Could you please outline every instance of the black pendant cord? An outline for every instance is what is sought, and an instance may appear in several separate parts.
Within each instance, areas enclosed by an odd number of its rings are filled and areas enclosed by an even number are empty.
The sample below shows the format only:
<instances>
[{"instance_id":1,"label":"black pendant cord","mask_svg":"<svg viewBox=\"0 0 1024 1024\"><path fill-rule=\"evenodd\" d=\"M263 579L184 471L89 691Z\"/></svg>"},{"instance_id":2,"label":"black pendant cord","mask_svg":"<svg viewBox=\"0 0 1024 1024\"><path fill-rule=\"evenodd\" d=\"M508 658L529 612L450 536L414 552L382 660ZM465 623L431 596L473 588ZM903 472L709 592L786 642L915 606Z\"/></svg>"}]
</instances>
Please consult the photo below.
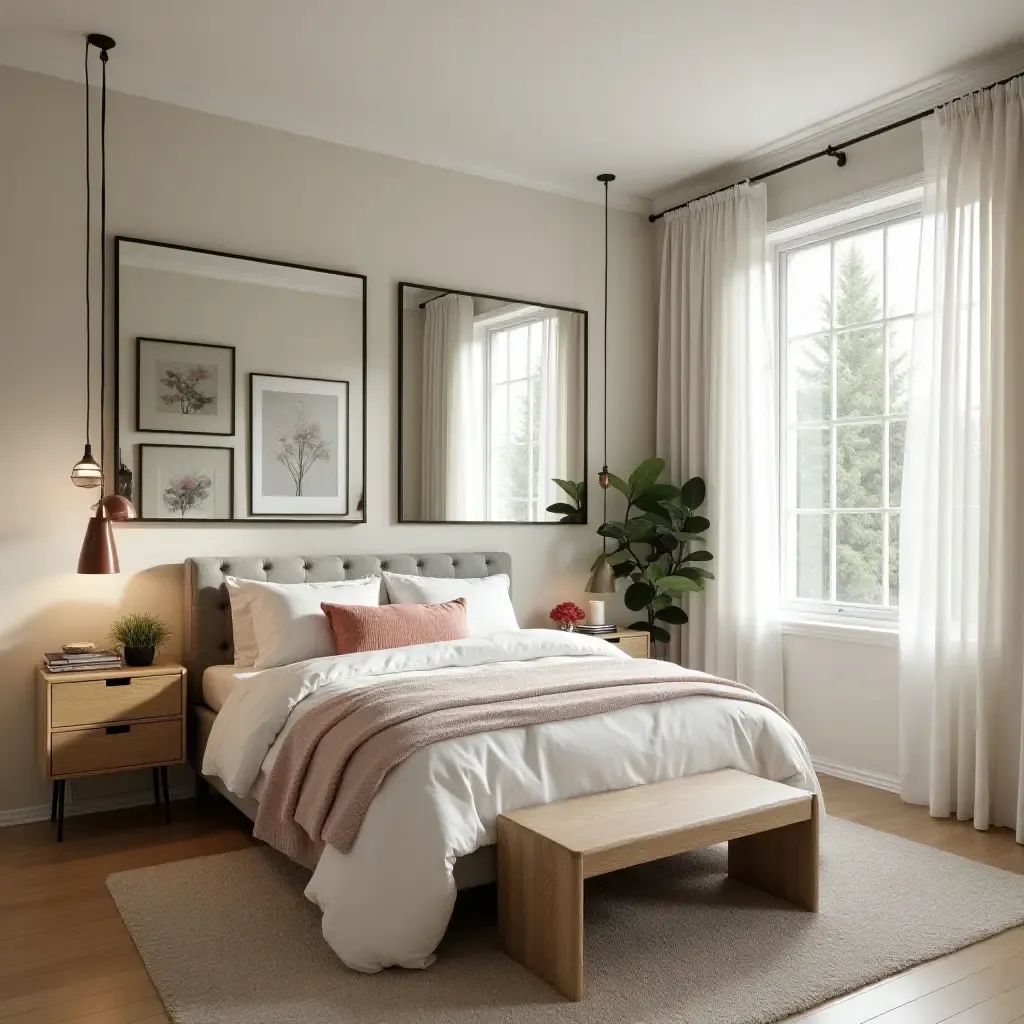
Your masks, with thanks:
<instances>
[{"instance_id":1,"label":"black pendant cord","mask_svg":"<svg viewBox=\"0 0 1024 1024\"><path fill-rule=\"evenodd\" d=\"M747 178L736 184L760 182L813 161L827 157L835 160L839 169L845 166L848 158L845 150L850 147L927 118L933 115L938 107L933 107L834 145L827 146L823 149L764 172ZM733 184L713 190L668 208L658 213L649 215L648 220L653 223L662 218L668 213L685 208L701 199L726 191L737 186ZM1005 85L1021 75L1021 71L966 95L976 95Z\"/></svg>"},{"instance_id":2,"label":"black pendant cord","mask_svg":"<svg viewBox=\"0 0 1024 1024\"><path fill-rule=\"evenodd\" d=\"M615 180L615 174L603 173L596 179L603 183L605 192L604 213L604 305L603 328L604 336L602 352L603 366L603 465L599 478L603 499L603 523L607 523L607 500L609 481L608 456L608 309L609 283L609 196L608 187L610 182ZM607 557L607 537L602 536L602 553Z\"/></svg>"},{"instance_id":3,"label":"black pendant cord","mask_svg":"<svg viewBox=\"0 0 1024 1024\"><path fill-rule=\"evenodd\" d=\"M86 446L91 448L91 273L90 269L91 251L91 186L90 115L89 52L91 43L87 40L85 50L84 70L85 74L85 115L86 141L85 152L86 174L86 233L85 286L86 329L87 337L86 382L87 395L86 412Z\"/></svg>"},{"instance_id":4,"label":"black pendant cord","mask_svg":"<svg viewBox=\"0 0 1024 1024\"><path fill-rule=\"evenodd\" d=\"M101 307L100 353L101 369L100 400L100 465L104 464L105 425L104 420L106 376L105 368L106 304L106 204L107 188L106 165L107 77L108 50L104 47L100 53L102 72L101 95L101 199L100 222ZM100 479L100 500L104 497L105 483L105 474L101 472Z\"/></svg>"}]
</instances>

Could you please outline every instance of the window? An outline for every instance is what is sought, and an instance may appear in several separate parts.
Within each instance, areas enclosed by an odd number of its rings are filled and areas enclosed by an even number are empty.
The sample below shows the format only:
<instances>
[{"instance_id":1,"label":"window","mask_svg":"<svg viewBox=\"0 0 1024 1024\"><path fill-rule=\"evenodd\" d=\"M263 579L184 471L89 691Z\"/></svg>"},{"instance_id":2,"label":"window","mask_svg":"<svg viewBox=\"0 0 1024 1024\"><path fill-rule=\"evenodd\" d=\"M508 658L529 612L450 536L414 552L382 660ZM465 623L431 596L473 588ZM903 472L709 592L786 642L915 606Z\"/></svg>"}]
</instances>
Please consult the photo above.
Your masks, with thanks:
<instances>
[{"instance_id":1,"label":"window","mask_svg":"<svg viewBox=\"0 0 1024 1024\"><path fill-rule=\"evenodd\" d=\"M540 452L544 355L553 320L535 312L514 322L500 322L493 326L486 326L488 379L487 508L487 520L534 521L546 519L546 481L541 479L541 461Z\"/></svg>"},{"instance_id":2,"label":"window","mask_svg":"<svg viewBox=\"0 0 1024 1024\"><path fill-rule=\"evenodd\" d=\"M920 210L906 207L828 231L779 242L777 274L781 377L783 578L785 604L813 611L845 612L872 617L896 617L899 600L900 499L908 401L909 360L915 302L920 226Z\"/></svg>"}]
</instances>

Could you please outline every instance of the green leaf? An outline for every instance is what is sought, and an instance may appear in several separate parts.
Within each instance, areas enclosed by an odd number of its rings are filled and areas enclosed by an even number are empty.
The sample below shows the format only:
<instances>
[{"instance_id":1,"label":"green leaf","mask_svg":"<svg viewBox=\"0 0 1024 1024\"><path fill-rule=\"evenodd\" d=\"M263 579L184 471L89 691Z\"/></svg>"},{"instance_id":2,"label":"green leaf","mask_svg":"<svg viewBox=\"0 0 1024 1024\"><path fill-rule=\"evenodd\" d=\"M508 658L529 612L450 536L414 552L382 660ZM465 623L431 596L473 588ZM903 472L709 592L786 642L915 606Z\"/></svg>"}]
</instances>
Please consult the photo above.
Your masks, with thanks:
<instances>
[{"instance_id":1,"label":"green leaf","mask_svg":"<svg viewBox=\"0 0 1024 1024\"><path fill-rule=\"evenodd\" d=\"M607 555L607 561L612 565L623 562L628 562L632 563L635 561L629 551L624 548L620 548Z\"/></svg>"},{"instance_id":2,"label":"green leaf","mask_svg":"<svg viewBox=\"0 0 1024 1024\"><path fill-rule=\"evenodd\" d=\"M684 541L697 541L704 542L705 539L703 535L690 533L683 531L677 531L675 535Z\"/></svg>"},{"instance_id":3,"label":"green leaf","mask_svg":"<svg viewBox=\"0 0 1024 1024\"><path fill-rule=\"evenodd\" d=\"M684 484L681 489L680 498L681 504L691 510L700 507L703 503L706 497L706 487L702 478L695 476L688 480Z\"/></svg>"},{"instance_id":4,"label":"green leaf","mask_svg":"<svg viewBox=\"0 0 1024 1024\"><path fill-rule=\"evenodd\" d=\"M565 480L557 478L553 478L553 482L563 490L578 503L580 495L580 488L582 485L569 480Z\"/></svg>"},{"instance_id":5,"label":"green leaf","mask_svg":"<svg viewBox=\"0 0 1024 1024\"><path fill-rule=\"evenodd\" d=\"M641 631L650 633L651 627L649 622L640 620L630 624L627 628L631 630Z\"/></svg>"},{"instance_id":6,"label":"green leaf","mask_svg":"<svg viewBox=\"0 0 1024 1024\"><path fill-rule=\"evenodd\" d=\"M663 534L659 534L654 543L655 548L660 552L667 554L675 550L679 545L679 540L674 534L668 533Z\"/></svg>"},{"instance_id":7,"label":"green leaf","mask_svg":"<svg viewBox=\"0 0 1024 1024\"><path fill-rule=\"evenodd\" d=\"M653 625L650 630L653 640L663 643L669 643L671 640L671 634L661 626Z\"/></svg>"},{"instance_id":8,"label":"green leaf","mask_svg":"<svg viewBox=\"0 0 1024 1024\"><path fill-rule=\"evenodd\" d=\"M666 575L665 569L656 561L647 565L644 574L648 582L655 583Z\"/></svg>"},{"instance_id":9,"label":"green leaf","mask_svg":"<svg viewBox=\"0 0 1024 1024\"><path fill-rule=\"evenodd\" d=\"M679 498L680 490L672 484L662 483L654 483L645 488L642 493L644 498L661 502L671 501Z\"/></svg>"},{"instance_id":10,"label":"green leaf","mask_svg":"<svg viewBox=\"0 0 1024 1024\"><path fill-rule=\"evenodd\" d=\"M648 522L642 518L631 519L624 524L626 536L630 541L645 541L649 538L653 538L655 528L654 524Z\"/></svg>"},{"instance_id":11,"label":"green leaf","mask_svg":"<svg viewBox=\"0 0 1024 1024\"><path fill-rule=\"evenodd\" d=\"M666 594L660 594L653 599L648 606L650 611L656 614L660 611L672 605L672 597Z\"/></svg>"},{"instance_id":12,"label":"green leaf","mask_svg":"<svg viewBox=\"0 0 1024 1024\"><path fill-rule=\"evenodd\" d=\"M630 497L639 495L656 482L665 468L665 461L659 458L652 458L640 463L630 476L628 483Z\"/></svg>"},{"instance_id":13,"label":"green leaf","mask_svg":"<svg viewBox=\"0 0 1024 1024\"><path fill-rule=\"evenodd\" d=\"M708 561L713 560L713 555L709 551L703 550L699 550L690 553L684 556L684 561Z\"/></svg>"},{"instance_id":14,"label":"green leaf","mask_svg":"<svg viewBox=\"0 0 1024 1024\"><path fill-rule=\"evenodd\" d=\"M676 575L669 575L658 581L656 585L658 590L665 593L676 595L698 591L702 588L700 584L688 577Z\"/></svg>"},{"instance_id":15,"label":"green leaf","mask_svg":"<svg viewBox=\"0 0 1024 1024\"><path fill-rule=\"evenodd\" d=\"M690 533L697 534L701 534L710 529L711 523L707 518L699 516L694 516L686 519L683 525L683 530Z\"/></svg>"},{"instance_id":16,"label":"green leaf","mask_svg":"<svg viewBox=\"0 0 1024 1024\"><path fill-rule=\"evenodd\" d=\"M662 621L672 624L682 625L688 621L688 617L685 611L677 605L670 605L655 612L655 618Z\"/></svg>"},{"instance_id":17,"label":"green leaf","mask_svg":"<svg viewBox=\"0 0 1024 1024\"><path fill-rule=\"evenodd\" d=\"M707 570L697 566L683 566L677 570L677 575L682 575L697 581L715 579L714 574Z\"/></svg>"},{"instance_id":18,"label":"green leaf","mask_svg":"<svg viewBox=\"0 0 1024 1024\"><path fill-rule=\"evenodd\" d=\"M634 563L630 560L613 564L612 569L615 579L623 578L631 575L634 570Z\"/></svg>"},{"instance_id":19,"label":"green leaf","mask_svg":"<svg viewBox=\"0 0 1024 1024\"><path fill-rule=\"evenodd\" d=\"M608 537L616 540L622 542L627 540L626 528L622 522L612 521L600 525L597 529L598 536Z\"/></svg>"},{"instance_id":20,"label":"green leaf","mask_svg":"<svg viewBox=\"0 0 1024 1024\"><path fill-rule=\"evenodd\" d=\"M641 582L635 582L628 587L624 596L624 602L627 608L632 611L638 611L646 607L651 600L655 597L655 590L648 584Z\"/></svg>"},{"instance_id":21,"label":"green leaf","mask_svg":"<svg viewBox=\"0 0 1024 1024\"><path fill-rule=\"evenodd\" d=\"M608 473L609 484L628 498L630 494L630 489L628 484L621 478L614 474Z\"/></svg>"},{"instance_id":22,"label":"green leaf","mask_svg":"<svg viewBox=\"0 0 1024 1024\"><path fill-rule=\"evenodd\" d=\"M547 506L547 512L565 515L575 515L578 511L576 507L564 502L558 502Z\"/></svg>"}]
</instances>

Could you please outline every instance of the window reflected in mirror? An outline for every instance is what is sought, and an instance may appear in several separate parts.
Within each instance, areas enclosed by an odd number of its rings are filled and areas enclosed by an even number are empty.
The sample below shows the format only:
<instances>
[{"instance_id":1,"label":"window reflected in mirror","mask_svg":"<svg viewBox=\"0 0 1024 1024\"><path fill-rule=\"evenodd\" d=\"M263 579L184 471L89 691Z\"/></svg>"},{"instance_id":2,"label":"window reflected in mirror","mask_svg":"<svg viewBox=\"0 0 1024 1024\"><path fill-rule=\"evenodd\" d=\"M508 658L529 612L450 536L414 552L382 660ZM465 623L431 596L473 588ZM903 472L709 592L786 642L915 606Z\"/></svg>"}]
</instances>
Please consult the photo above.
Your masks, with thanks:
<instances>
[{"instance_id":1,"label":"window reflected in mirror","mask_svg":"<svg viewBox=\"0 0 1024 1024\"><path fill-rule=\"evenodd\" d=\"M554 480L585 481L587 320L586 311L403 283L400 287L400 517L401 521L445 522L559 523L565 513L546 511L549 505L567 502L567 495Z\"/></svg>"}]
</instances>

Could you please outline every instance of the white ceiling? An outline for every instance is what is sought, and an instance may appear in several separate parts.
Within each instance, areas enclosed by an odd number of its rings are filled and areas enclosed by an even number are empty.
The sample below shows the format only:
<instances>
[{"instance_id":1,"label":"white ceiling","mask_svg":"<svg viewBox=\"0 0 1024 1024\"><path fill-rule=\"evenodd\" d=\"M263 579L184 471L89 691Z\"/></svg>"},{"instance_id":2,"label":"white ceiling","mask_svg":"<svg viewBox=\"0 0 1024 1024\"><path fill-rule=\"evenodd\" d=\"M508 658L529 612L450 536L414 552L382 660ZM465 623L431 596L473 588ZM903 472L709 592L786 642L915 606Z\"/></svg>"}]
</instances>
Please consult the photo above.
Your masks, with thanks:
<instances>
[{"instance_id":1,"label":"white ceiling","mask_svg":"<svg viewBox=\"0 0 1024 1024\"><path fill-rule=\"evenodd\" d=\"M5 0L0 5L0 62L81 81L83 33L106 32L118 41L107 71L111 88L289 131L553 191L600 199L595 174L608 169L620 175L613 192L623 206L638 197L654 197L682 179L695 177L843 115L952 77L991 50L1024 40L1023 0L535 0Z\"/></svg>"}]
</instances>

